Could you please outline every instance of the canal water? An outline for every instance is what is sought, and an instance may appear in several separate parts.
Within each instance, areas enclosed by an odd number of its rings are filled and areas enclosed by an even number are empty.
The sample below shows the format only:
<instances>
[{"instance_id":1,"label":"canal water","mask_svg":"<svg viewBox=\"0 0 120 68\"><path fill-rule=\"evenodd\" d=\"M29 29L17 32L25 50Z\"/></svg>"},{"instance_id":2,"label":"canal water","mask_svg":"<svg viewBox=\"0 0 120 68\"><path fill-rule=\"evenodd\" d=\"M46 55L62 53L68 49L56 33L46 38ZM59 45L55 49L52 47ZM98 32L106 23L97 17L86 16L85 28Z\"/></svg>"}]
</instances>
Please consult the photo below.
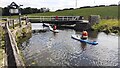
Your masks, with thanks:
<instances>
[{"instance_id":1,"label":"canal water","mask_svg":"<svg viewBox=\"0 0 120 68\"><path fill-rule=\"evenodd\" d=\"M108 35L103 32L98 33L96 32L91 32L93 31L88 32L89 34L89 40L98 41L98 45L95 45L83 44L80 42L71 38L71 35L75 34L80 35L81 33L81 32L73 30L74 29L59 29L59 33L54 33L50 31L49 32L49 28L48 31L44 32L37 33L33 33L31 38L24 42L22 44L20 47L21 50L25 59L25 62L27 66L117 66L118 64L118 37L120 36L114 35ZM43 28L42 24L34 23L32 23L32 29L38 29L38 28L42 29Z\"/></svg>"}]
</instances>

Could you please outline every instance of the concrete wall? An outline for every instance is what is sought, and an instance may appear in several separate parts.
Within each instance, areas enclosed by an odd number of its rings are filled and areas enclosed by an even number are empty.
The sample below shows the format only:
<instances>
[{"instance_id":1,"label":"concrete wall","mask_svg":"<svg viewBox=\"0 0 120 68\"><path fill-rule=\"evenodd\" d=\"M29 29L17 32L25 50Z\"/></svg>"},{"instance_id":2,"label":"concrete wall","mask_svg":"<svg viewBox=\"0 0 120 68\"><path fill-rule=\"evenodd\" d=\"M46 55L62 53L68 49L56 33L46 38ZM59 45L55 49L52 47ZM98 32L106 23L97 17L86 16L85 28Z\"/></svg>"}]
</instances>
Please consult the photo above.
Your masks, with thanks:
<instances>
[{"instance_id":1,"label":"concrete wall","mask_svg":"<svg viewBox=\"0 0 120 68\"><path fill-rule=\"evenodd\" d=\"M89 16L89 21L91 26L95 24L96 23L97 25L100 21L100 16L98 15L93 15Z\"/></svg>"}]
</instances>

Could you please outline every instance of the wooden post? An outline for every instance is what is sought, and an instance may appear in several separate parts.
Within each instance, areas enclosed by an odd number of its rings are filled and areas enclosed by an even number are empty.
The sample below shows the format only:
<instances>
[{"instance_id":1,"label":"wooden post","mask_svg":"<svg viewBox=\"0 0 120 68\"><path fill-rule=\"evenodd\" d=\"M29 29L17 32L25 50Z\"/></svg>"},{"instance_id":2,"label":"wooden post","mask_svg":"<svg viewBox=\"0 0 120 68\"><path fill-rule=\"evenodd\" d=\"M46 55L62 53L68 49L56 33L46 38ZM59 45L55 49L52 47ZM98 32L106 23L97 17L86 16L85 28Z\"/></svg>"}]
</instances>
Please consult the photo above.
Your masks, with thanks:
<instances>
[{"instance_id":1,"label":"wooden post","mask_svg":"<svg viewBox=\"0 0 120 68\"><path fill-rule=\"evenodd\" d=\"M15 26L14 25L14 20L12 20L13 28L13 30Z\"/></svg>"},{"instance_id":2,"label":"wooden post","mask_svg":"<svg viewBox=\"0 0 120 68\"><path fill-rule=\"evenodd\" d=\"M26 15L26 26L29 21L28 17Z\"/></svg>"},{"instance_id":3,"label":"wooden post","mask_svg":"<svg viewBox=\"0 0 120 68\"><path fill-rule=\"evenodd\" d=\"M21 14L19 9L19 22L20 28L22 26L21 21L21 17L20 19Z\"/></svg>"},{"instance_id":4,"label":"wooden post","mask_svg":"<svg viewBox=\"0 0 120 68\"><path fill-rule=\"evenodd\" d=\"M10 19L8 22L8 27L10 24Z\"/></svg>"}]
</instances>

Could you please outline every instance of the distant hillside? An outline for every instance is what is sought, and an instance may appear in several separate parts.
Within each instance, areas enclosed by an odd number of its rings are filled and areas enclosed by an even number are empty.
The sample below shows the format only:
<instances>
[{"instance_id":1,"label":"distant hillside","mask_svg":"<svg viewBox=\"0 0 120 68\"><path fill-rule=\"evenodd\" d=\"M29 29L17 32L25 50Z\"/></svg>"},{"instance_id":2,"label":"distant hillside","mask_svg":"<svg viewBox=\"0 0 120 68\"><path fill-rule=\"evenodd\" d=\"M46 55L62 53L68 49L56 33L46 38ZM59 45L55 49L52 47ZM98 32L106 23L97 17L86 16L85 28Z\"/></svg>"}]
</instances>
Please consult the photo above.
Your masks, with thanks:
<instances>
[{"instance_id":1,"label":"distant hillside","mask_svg":"<svg viewBox=\"0 0 120 68\"><path fill-rule=\"evenodd\" d=\"M97 7L87 8L83 8L68 10L59 11L55 12L51 12L41 13L30 14L27 16L82 16L87 17L91 15L99 15L103 18L108 17L113 18L117 18L118 16L118 6L107 6L105 7Z\"/></svg>"}]
</instances>

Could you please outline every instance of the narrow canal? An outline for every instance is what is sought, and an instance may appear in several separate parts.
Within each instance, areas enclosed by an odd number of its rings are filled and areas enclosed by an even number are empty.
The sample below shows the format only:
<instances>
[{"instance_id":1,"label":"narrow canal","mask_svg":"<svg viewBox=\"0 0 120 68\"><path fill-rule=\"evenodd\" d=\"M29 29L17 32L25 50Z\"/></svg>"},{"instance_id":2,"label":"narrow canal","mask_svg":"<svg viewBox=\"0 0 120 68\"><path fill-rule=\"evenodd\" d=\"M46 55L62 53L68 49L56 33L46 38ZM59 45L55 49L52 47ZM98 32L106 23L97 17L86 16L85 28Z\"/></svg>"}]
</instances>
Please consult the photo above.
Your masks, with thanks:
<instances>
[{"instance_id":1,"label":"narrow canal","mask_svg":"<svg viewBox=\"0 0 120 68\"><path fill-rule=\"evenodd\" d=\"M90 44L85 45L81 44L82 43L78 41L71 38L71 35L76 34L80 35L81 33L82 32L78 32L72 29L58 29L60 30L58 34L57 32L56 34L52 32L48 30L49 31L37 33L33 33L31 38L23 43L22 44L20 47L20 48L23 53L23 57L24 55L25 61L27 66L117 66L118 64L118 37L120 36L114 35L108 35L103 32L98 33L96 32L89 32L89 40L94 40L98 41L99 44L95 46L93 45L88 45ZM43 24L33 23L32 24L32 29L39 29L43 28L42 25Z\"/></svg>"}]
</instances>

